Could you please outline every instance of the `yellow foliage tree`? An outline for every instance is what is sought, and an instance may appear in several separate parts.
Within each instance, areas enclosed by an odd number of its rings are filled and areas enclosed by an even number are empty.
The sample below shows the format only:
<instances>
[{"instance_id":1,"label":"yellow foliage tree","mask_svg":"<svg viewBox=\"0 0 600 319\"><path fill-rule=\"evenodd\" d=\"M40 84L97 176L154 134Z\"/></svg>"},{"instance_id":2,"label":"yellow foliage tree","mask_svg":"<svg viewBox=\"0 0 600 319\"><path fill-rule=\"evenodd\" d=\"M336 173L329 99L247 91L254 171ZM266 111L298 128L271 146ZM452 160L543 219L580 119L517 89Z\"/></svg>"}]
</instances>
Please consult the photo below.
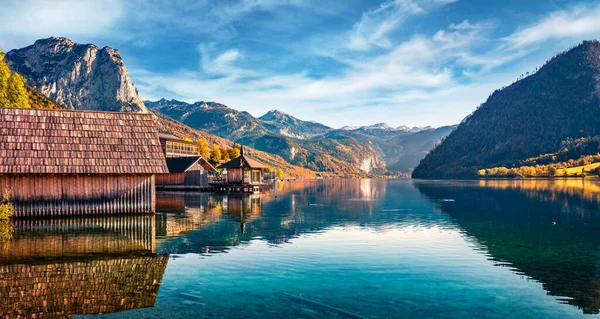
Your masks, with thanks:
<instances>
[{"instance_id":1,"label":"yellow foliage tree","mask_svg":"<svg viewBox=\"0 0 600 319\"><path fill-rule=\"evenodd\" d=\"M25 80L22 76L17 73L13 73L10 77L8 81L7 88L7 96L8 102L10 107L23 108L30 108L29 98L28 93L25 87Z\"/></svg>"},{"instance_id":2,"label":"yellow foliage tree","mask_svg":"<svg viewBox=\"0 0 600 319\"><path fill-rule=\"evenodd\" d=\"M229 157L232 159L236 158L240 156L240 149L235 146L228 150L229 154Z\"/></svg>"},{"instance_id":3,"label":"yellow foliage tree","mask_svg":"<svg viewBox=\"0 0 600 319\"><path fill-rule=\"evenodd\" d=\"M277 178L282 179L284 177L284 173L282 169L281 168L277 168L276 173Z\"/></svg>"},{"instance_id":4,"label":"yellow foliage tree","mask_svg":"<svg viewBox=\"0 0 600 319\"><path fill-rule=\"evenodd\" d=\"M227 149L223 148L221 148L221 159L227 161L231 160L230 159L229 151Z\"/></svg>"},{"instance_id":5,"label":"yellow foliage tree","mask_svg":"<svg viewBox=\"0 0 600 319\"><path fill-rule=\"evenodd\" d=\"M210 154L209 162L213 165L219 165L220 161L222 156L220 147L216 144L213 144L212 147Z\"/></svg>"},{"instance_id":6,"label":"yellow foliage tree","mask_svg":"<svg viewBox=\"0 0 600 319\"><path fill-rule=\"evenodd\" d=\"M6 62L4 62L4 54L0 49L0 106L7 107L30 108L30 105L28 93L25 87L25 79L17 73L11 73L11 72Z\"/></svg>"},{"instance_id":7,"label":"yellow foliage tree","mask_svg":"<svg viewBox=\"0 0 600 319\"><path fill-rule=\"evenodd\" d=\"M207 140L203 138L200 138L197 142L199 149L199 155L204 158L208 160L211 154L211 149Z\"/></svg>"}]
</instances>

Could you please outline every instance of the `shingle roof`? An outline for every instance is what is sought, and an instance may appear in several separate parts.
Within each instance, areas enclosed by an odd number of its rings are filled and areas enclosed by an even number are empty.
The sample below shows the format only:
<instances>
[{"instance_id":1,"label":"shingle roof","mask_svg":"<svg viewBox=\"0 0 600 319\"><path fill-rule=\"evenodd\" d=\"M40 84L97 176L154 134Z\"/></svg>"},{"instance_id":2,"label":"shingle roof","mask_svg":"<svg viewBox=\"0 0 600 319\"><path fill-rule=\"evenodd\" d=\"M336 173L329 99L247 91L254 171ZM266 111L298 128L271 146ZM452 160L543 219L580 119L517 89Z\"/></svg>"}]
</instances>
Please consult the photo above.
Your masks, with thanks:
<instances>
[{"instance_id":1,"label":"shingle roof","mask_svg":"<svg viewBox=\"0 0 600 319\"><path fill-rule=\"evenodd\" d=\"M176 173L185 172L193 165L200 160L200 164L207 170L215 172L216 170L214 167L200 156L190 156L188 157L171 157L166 159L167 166L170 173Z\"/></svg>"},{"instance_id":2,"label":"shingle roof","mask_svg":"<svg viewBox=\"0 0 600 319\"><path fill-rule=\"evenodd\" d=\"M0 108L0 173L61 173L84 174L143 174L166 173L167 169L152 115L139 113L123 113L88 111L28 109Z\"/></svg>"},{"instance_id":3,"label":"shingle roof","mask_svg":"<svg viewBox=\"0 0 600 319\"><path fill-rule=\"evenodd\" d=\"M242 167L247 168L266 168L266 165L258 161L248 157L242 154L242 155L238 157L233 159L230 161L219 166L219 168L238 168Z\"/></svg>"}]
</instances>

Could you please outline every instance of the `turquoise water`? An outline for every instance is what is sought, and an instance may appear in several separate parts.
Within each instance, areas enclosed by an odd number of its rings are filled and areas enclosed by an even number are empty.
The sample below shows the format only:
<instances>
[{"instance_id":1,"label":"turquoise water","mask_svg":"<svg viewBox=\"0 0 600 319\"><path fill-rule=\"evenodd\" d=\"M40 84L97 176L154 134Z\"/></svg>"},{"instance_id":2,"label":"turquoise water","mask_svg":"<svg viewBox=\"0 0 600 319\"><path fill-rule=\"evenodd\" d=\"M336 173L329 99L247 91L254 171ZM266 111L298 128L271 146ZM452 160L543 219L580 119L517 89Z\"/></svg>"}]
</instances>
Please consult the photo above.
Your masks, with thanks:
<instances>
[{"instance_id":1,"label":"turquoise water","mask_svg":"<svg viewBox=\"0 0 600 319\"><path fill-rule=\"evenodd\" d=\"M14 286L3 269L17 265L49 265L50 273L75 266L72 271L99 288L88 290L63 284L59 292L49 289L49 294L74 293L79 297L39 306L47 297L30 286L20 287L22 295L37 294L30 303L3 305L6 313L42 311L87 317L79 314L120 318L532 318L565 318L590 317L600 310L600 184L594 181L572 180L545 181L433 182L398 180L338 180L334 181L302 181L279 184L271 193L258 195L176 194L162 193L157 195L157 214L154 219L77 220L48 223L16 222L14 235L0 250L5 266L0 267L0 287ZM110 268L124 263L132 272Z\"/></svg>"}]
</instances>

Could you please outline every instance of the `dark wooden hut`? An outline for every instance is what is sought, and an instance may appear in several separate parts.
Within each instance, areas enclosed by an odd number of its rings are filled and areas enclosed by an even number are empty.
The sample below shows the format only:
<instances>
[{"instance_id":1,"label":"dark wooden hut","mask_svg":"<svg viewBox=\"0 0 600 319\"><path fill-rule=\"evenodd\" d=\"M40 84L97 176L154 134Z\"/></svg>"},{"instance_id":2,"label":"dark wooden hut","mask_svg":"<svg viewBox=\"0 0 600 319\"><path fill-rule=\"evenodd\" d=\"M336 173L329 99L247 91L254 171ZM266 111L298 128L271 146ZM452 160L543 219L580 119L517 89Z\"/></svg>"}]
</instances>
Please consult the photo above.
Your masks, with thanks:
<instances>
[{"instance_id":1,"label":"dark wooden hut","mask_svg":"<svg viewBox=\"0 0 600 319\"><path fill-rule=\"evenodd\" d=\"M8 189L16 209L16 217L50 216L84 214L143 213L154 213L155 183L154 174L168 172L155 127L153 115L136 113L120 113L89 111L27 109L0 108L0 193Z\"/></svg>"},{"instance_id":2,"label":"dark wooden hut","mask_svg":"<svg viewBox=\"0 0 600 319\"><path fill-rule=\"evenodd\" d=\"M192 186L208 186L209 176L216 172L216 169L208 162L203 158L199 156L190 156L186 157L170 157L166 159L168 170L168 174L156 174L156 186L179 186L183 187Z\"/></svg>"},{"instance_id":3,"label":"dark wooden hut","mask_svg":"<svg viewBox=\"0 0 600 319\"><path fill-rule=\"evenodd\" d=\"M245 155L244 150L242 145L240 152L240 156L231 160L230 161L219 166L219 168L226 170L225 174L226 178L225 182L229 184L263 184L263 172L266 168L266 165Z\"/></svg>"}]
</instances>

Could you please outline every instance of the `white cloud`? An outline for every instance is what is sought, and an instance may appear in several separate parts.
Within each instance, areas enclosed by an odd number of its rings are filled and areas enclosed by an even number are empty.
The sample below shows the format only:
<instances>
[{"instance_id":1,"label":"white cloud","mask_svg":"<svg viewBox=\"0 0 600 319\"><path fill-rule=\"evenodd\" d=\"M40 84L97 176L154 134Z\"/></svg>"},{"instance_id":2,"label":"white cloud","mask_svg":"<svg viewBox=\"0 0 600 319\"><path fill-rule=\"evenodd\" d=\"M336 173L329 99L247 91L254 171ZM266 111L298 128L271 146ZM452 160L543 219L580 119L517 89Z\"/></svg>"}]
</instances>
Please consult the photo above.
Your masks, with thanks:
<instances>
[{"instance_id":1,"label":"white cloud","mask_svg":"<svg viewBox=\"0 0 600 319\"><path fill-rule=\"evenodd\" d=\"M4 1L0 13L0 36L3 40L3 44L9 49L30 44L38 39L53 36L65 36L74 38L97 35L108 31L111 26L123 16L123 7L121 2L117 0L94 1L90 0L42 1L28 0L24 1Z\"/></svg>"},{"instance_id":2,"label":"white cloud","mask_svg":"<svg viewBox=\"0 0 600 319\"><path fill-rule=\"evenodd\" d=\"M348 49L352 50L363 51L367 50L373 47L388 48L392 47L393 42L388 38L389 34L393 31L408 17L424 13L431 8L455 2L457 0L388 0L377 7L364 13L360 21L354 25L353 29L348 36Z\"/></svg>"},{"instance_id":3,"label":"white cloud","mask_svg":"<svg viewBox=\"0 0 600 319\"><path fill-rule=\"evenodd\" d=\"M596 37L600 36L600 5L591 6L581 5L570 9L553 12L539 21L531 25L516 32L505 38L509 49L517 50L526 48L553 39L573 39L582 40L588 37Z\"/></svg>"}]
</instances>

